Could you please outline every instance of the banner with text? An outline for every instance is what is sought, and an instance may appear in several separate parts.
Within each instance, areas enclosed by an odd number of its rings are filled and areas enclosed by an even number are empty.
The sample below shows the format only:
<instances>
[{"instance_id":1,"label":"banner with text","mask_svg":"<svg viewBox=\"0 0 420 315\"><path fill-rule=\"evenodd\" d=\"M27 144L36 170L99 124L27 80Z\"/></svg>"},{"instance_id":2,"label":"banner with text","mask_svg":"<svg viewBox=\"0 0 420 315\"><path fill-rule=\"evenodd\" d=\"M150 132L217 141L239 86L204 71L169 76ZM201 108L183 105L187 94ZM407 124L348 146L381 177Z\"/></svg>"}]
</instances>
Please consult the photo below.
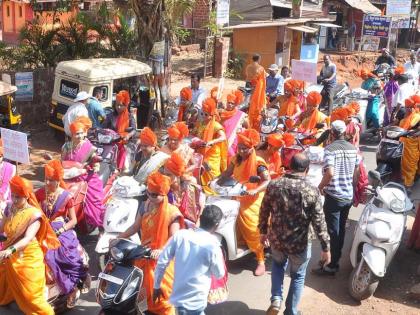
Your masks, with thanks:
<instances>
[{"instance_id":1,"label":"banner with text","mask_svg":"<svg viewBox=\"0 0 420 315\"><path fill-rule=\"evenodd\" d=\"M27 134L25 133L12 130L4 128L0 128L1 130L1 137L3 144L4 158L13 161L25 164L29 164L30 162L29 150L27 138Z\"/></svg>"},{"instance_id":2,"label":"banner with text","mask_svg":"<svg viewBox=\"0 0 420 315\"><path fill-rule=\"evenodd\" d=\"M391 23L391 17L381 16L365 15L364 18L363 31L362 36L388 37L389 35Z\"/></svg>"},{"instance_id":3,"label":"banner with text","mask_svg":"<svg viewBox=\"0 0 420 315\"><path fill-rule=\"evenodd\" d=\"M291 72L292 79L299 80L311 83L317 84L317 63L313 62L298 60L293 59L292 61L292 65Z\"/></svg>"}]
</instances>

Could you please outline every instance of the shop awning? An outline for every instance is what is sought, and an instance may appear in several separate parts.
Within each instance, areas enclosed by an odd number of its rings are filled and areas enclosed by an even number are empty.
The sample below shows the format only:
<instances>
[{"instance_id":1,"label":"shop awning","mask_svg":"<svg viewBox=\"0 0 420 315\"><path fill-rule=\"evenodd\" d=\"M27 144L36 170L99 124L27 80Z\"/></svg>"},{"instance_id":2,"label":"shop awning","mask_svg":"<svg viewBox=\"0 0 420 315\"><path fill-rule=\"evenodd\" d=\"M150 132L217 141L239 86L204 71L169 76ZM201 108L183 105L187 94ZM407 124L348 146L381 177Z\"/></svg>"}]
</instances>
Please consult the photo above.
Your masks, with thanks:
<instances>
[{"instance_id":1,"label":"shop awning","mask_svg":"<svg viewBox=\"0 0 420 315\"><path fill-rule=\"evenodd\" d=\"M348 5L363 12L367 14L372 14L381 15L381 10L376 7L367 0L344 0Z\"/></svg>"},{"instance_id":2,"label":"shop awning","mask_svg":"<svg viewBox=\"0 0 420 315\"><path fill-rule=\"evenodd\" d=\"M335 24L329 23L312 23L312 24L320 26L328 27L333 28L340 28L343 27Z\"/></svg>"},{"instance_id":3,"label":"shop awning","mask_svg":"<svg viewBox=\"0 0 420 315\"><path fill-rule=\"evenodd\" d=\"M308 33L314 33L318 32L318 29L303 25L298 25L300 26L287 26L287 28L293 30Z\"/></svg>"}]
</instances>

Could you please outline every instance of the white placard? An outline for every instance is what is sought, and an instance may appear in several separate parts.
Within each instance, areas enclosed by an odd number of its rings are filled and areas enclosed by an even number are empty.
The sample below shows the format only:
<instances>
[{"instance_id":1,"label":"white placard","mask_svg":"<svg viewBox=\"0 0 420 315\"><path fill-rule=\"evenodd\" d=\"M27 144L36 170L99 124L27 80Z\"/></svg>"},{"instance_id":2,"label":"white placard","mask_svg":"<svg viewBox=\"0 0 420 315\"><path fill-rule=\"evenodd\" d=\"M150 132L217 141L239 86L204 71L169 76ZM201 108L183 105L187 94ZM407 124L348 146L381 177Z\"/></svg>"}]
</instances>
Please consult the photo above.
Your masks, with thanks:
<instances>
[{"instance_id":1,"label":"white placard","mask_svg":"<svg viewBox=\"0 0 420 315\"><path fill-rule=\"evenodd\" d=\"M411 6L412 0L387 0L386 11L386 16L393 17L406 18L410 18L411 10Z\"/></svg>"},{"instance_id":2,"label":"white placard","mask_svg":"<svg viewBox=\"0 0 420 315\"><path fill-rule=\"evenodd\" d=\"M292 79L299 80L311 83L317 84L317 63L293 59L292 62L292 69L291 67L292 76L291 74Z\"/></svg>"},{"instance_id":3,"label":"white placard","mask_svg":"<svg viewBox=\"0 0 420 315\"><path fill-rule=\"evenodd\" d=\"M13 161L25 164L30 164L29 150L27 138L27 134L25 133L12 130L4 128L0 128L1 130L1 136L3 144L4 158Z\"/></svg>"},{"instance_id":4,"label":"white placard","mask_svg":"<svg viewBox=\"0 0 420 315\"><path fill-rule=\"evenodd\" d=\"M230 5L230 0L218 0L217 2L216 21L217 25L220 26L227 26L229 25Z\"/></svg>"}]
</instances>

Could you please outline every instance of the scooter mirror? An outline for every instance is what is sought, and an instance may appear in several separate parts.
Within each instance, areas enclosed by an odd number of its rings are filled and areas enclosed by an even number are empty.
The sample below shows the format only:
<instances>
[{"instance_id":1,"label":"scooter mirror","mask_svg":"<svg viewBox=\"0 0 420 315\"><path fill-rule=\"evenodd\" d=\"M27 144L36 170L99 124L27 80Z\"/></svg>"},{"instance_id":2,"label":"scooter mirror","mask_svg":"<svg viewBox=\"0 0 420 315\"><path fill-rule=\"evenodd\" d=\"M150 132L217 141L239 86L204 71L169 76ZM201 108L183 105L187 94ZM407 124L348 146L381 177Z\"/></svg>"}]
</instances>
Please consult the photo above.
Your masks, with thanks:
<instances>
[{"instance_id":1,"label":"scooter mirror","mask_svg":"<svg viewBox=\"0 0 420 315\"><path fill-rule=\"evenodd\" d=\"M374 170L370 170L368 173L368 180L369 184L375 187L379 186L381 183L381 176L379 172Z\"/></svg>"}]
</instances>

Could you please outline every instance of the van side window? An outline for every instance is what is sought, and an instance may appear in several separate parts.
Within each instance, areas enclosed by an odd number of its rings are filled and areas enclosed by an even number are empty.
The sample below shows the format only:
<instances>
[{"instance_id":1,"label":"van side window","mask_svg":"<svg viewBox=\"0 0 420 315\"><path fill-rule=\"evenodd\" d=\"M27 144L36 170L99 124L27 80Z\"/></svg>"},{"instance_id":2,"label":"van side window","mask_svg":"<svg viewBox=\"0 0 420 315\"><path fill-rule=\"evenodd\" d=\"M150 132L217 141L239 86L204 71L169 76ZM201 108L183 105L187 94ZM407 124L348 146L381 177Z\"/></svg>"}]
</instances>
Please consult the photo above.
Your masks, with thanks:
<instances>
[{"instance_id":1,"label":"van side window","mask_svg":"<svg viewBox=\"0 0 420 315\"><path fill-rule=\"evenodd\" d=\"M64 79L60 81L59 94L62 96L67 98L74 99L77 95L79 91L79 84L68 80L64 80Z\"/></svg>"},{"instance_id":2,"label":"van side window","mask_svg":"<svg viewBox=\"0 0 420 315\"><path fill-rule=\"evenodd\" d=\"M93 96L95 96L96 91L100 90L101 92L102 90L102 97L99 98L99 101L103 102L108 100L108 90L109 92L108 86L104 85L102 86L96 86L93 91Z\"/></svg>"}]
</instances>

